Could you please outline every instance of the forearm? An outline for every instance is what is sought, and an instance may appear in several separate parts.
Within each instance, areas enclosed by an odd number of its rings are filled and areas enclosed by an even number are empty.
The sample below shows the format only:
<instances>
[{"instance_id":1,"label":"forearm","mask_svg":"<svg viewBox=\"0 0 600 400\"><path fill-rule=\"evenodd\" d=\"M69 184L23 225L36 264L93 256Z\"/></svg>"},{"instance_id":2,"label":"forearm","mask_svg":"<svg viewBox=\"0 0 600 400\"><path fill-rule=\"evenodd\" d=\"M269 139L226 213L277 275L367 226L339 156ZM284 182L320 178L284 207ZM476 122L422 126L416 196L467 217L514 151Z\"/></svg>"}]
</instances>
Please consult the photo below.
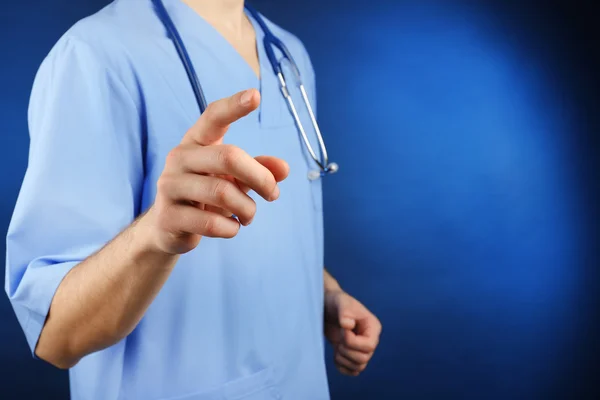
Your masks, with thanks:
<instances>
[{"instance_id":1,"label":"forearm","mask_svg":"<svg viewBox=\"0 0 600 400\"><path fill-rule=\"evenodd\" d=\"M340 291L342 290L341 287L335 278L324 268L323 270L324 288L325 293L329 292Z\"/></svg>"},{"instance_id":2,"label":"forearm","mask_svg":"<svg viewBox=\"0 0 600 400\"><path fill-rule=\"evenodd\" d=\"M153 248L149 234L150 230L144 217L137 220L102 249L79 264L70 271L59 286L52 301L50 310L36 349L37 356L61 368L69 368L78 362L83 356L108 347L116 343L131 333L167 279L175 264L177 256L164 253Z\"/></svg>"}]
</instances>

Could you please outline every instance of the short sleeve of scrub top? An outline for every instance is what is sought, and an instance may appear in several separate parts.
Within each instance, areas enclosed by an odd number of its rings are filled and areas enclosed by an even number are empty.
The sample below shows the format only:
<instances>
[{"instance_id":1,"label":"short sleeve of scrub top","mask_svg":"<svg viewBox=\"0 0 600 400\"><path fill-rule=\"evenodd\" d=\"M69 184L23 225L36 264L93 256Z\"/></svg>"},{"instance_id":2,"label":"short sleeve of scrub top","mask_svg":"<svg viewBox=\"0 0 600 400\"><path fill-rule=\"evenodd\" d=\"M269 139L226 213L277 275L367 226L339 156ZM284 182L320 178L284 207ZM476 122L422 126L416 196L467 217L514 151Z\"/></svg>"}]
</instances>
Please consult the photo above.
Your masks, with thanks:
<instances>
[{"instance_id":1,"label":"short sleeve of scrub top","mask_svg":"<svg viewBox=\"0 0 600 400\"><path fill-rule=\"evenodd\" d=\"M258 206L255 220L232 240L203 238L198 248L181 257L175 269L135 330L127 338L106 349L86 356L69 372L72 399L153 399L157 400L268 399L329 399L323 352L323 242L321 180L309 181L306 174L315 167L302 144L263 48L261 27L254 20L261 75L259 79L236 51L205 21L179 0L164 1L185 43L209 103L253 86L261 92L261 105L256 111L231 126L224 140L255 156L265 154L281 157L290 164L290 176L280 184L281 196L272 204L251 193ZM28 119L31 142L28 167L8 232L5 289L33 353L55 292L68 272L115 237L152 204L167 153L177 145L199 116L193 93L175 49L156 16L150 0L117 0L97 13L77 23L58 42L40 66L32 91ZM275 35L287 45L300 68L313 106L317 103L313 67L302 43L294 36L267 20ZM299 113L306 126L311 126L307 112ZM303 104L299 93L292 93L296 104ZM318 143L311 132L311 143Z\"/></svg>"},{"instance_id":2,"label":"short sleeve of scrub top","mask_svg":"<svg viewBox=\"0 0 600 400\"><path fill-rule=\"evenodd\" d=\"M28 343L33 350L45 320L53 294L68 271L81 261L99 249L128 225L139 211L139 198L143 182L139 172L143 168L140 120L138 109L123 83L105 68L88 45L73 37L60 41L38 71L31 97L29 110L30 144L29 163L8 234L6 290L13 303L16 314L25 332Z\"/></svg>"}]
</instances>

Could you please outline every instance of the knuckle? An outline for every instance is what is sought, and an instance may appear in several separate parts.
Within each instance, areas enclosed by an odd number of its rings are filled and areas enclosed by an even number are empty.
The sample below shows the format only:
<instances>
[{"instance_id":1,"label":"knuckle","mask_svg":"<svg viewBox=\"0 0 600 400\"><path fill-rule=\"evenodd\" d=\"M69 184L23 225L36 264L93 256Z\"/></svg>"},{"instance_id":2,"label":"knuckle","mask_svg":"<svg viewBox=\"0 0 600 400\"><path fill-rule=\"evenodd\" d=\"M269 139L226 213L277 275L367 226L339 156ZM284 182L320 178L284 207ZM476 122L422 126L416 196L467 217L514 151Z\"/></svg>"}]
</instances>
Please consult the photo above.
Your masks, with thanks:
<instances>
[{"instance_id":1,"label":"knuckle","mask_svg":"<svg viewBox=\"0 0 600 400\"><path fill-rule=\"evenodd\" d=\"M174 148L167 154L166 160L166 164L169 165L181 165L183 161L183 149L179 146L178 146Z\"/></svg>"},{"instance_id":2,"label":"knuckle","mask_svg":"<svg viewBox=\"0 0 600 400\"><path fill-rule=\"evenodd\" d=\"M361 354L356 357L356 361L361 364L366 364L369 360L370 359L369 355L363 354Z\"/></svg>"},{"instance_id":3,"label":"knuckle","mask_svg":"<svg viewBox=\"0 0 600 400\"><path fill-rule=\"evenodd\" d=\"M213 191L213 196L219 204L223 204L227 202L228 199L231 194L232 188L232 184L224 179L220 179L214 184Z\"/></svg>"},{"instance_id":4,"label":"knuckle","mask_svg":"<svg viewBox=\"0 0 600 400\"><path fill-rule=\"evenodd\" d=\"M235 166L243 154L243 151L239 148L233 145L224 145L221 150L220 155L221 162L228 168Z\"/></svg>"},{"instance_id":5,"label":"knuckle","mask_svg":"<svg viewBox=\"0 0 600 400\"><path fill-rule=\"evenodd\" d=\"M215 122L216 118L216 107L214 102L209 104L208 104L202 116L202 118L204 118L206 122L211 123Z\"/></svg>"},{"instance_id":6,"label":"knuckle","mask_svg":"<svg viewBox=\"0 0 600 400\"><path fill-rule=\"evenodd\" d=\"M217 220L214 215L206 213L205 217L202 222L202 229L203 235L210 236L215 236L217 233L218 229L218 225Z\"/></svg>"},{"instance_id":7,"label":"knuckle","mask_svg":"<svg viewBox=\"0 0 600 400\"><path fill-rule=\"evenodd\" d=\"M373 350L375 350L379 343L379 336L374 336L372 340L372 344Z\"/></svg>"},{"instance_id":8,"label":"knuckle","mask_svg":"<svg viewBox=\"0 0 600 400\"><path fill-rule=\"evenodd\" d=\"M157 183L157 192L160 193L168 193L170 188L171 188L173 179L170 175L166 174L163 174L158 178Z\"/></svg>"}]
</instances>

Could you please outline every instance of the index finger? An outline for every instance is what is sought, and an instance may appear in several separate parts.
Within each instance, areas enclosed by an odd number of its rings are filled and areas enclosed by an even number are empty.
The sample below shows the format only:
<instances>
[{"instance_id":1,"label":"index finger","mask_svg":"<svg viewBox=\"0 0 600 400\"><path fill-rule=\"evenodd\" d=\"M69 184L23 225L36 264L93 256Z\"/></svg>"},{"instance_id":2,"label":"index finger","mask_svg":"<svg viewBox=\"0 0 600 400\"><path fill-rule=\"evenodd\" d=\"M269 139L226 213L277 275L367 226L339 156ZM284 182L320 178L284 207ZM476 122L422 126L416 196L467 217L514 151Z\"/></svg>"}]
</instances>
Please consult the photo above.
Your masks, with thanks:
<instances>
[{"instance_id":1,"label":"index finger","mask_svg":"<svg viewBox=\"0 0 600 400\"><path fill-rule=\"evenodd\" d=\"M218 100L209 104L207 108L194 125L186 134L182 140L182 144L195 143L205 146L211 145L217 143L225 135L230 124L247 115L256 109L260 103L260 94L255 88L236 93L232 96Z\"/></svg>"}]
</instances>

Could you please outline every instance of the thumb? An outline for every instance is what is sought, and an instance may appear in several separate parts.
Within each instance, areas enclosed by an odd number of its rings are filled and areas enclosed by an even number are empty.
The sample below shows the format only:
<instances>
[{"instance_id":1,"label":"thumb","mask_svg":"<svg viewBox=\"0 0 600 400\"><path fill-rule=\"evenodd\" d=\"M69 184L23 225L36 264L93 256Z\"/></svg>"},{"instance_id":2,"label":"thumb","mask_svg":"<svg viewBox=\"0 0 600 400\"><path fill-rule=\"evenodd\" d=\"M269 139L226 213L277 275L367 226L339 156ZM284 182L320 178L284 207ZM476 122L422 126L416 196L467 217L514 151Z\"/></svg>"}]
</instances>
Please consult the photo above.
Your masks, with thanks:
<instances>
[{"instance_id":1,"label":"thumb","mask_svg":"<svg viewBox=\"0 0 600 400\"><path fill-rule=\"evenodd\" d=\"M340 318L340 326L341 328L349 330L353 330L356 326L356 320L352 318L345 316L341 317Z\"/></svg>"},{"instance_id":2,"label":"thumb","mask_svg":"<svg viewBox=\"0 0 600 400\"><path fill-rule=\"evenodd\" d=\"M326 311L328 311L330 321L334 322L344 329L353 330L356 325L356 321L351 314L351 298L343 292L336 292L329 299L329 306Z\"/></svg>"},{"instance_id":3,"label":"thumb","mask_svg":"<svg viewBox=\"0 0 600 400\"><path fill-rule=\"evenodd\" d=\"M256 109L260 103L260 93L255 89L248 89L237 93L230 97L218 100L209 104L205 111L190 130L186 134L182 140L182 144L191 143L196 143L205 146L216 144L223 138L230 124L247 115Z\"/></svg>"}]
</instances>

